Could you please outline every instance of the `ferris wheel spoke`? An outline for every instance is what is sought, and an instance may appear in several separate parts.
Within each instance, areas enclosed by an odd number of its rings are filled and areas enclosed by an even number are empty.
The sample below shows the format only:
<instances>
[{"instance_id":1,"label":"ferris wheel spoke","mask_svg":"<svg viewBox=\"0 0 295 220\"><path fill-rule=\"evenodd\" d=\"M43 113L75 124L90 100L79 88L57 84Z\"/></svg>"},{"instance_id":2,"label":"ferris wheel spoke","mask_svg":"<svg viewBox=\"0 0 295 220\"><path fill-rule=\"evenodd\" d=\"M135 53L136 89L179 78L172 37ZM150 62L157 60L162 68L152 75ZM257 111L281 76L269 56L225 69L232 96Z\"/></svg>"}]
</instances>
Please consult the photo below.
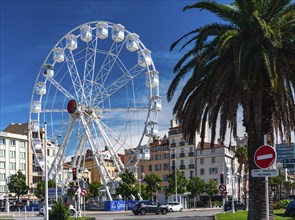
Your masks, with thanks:
<instances>
[{"instance_id":1,"label":"ferris wheel spoke","mask_svg":"<svg viewBox=\"0 0 295 220\"><path fill-rule=\"evenodd\" d=\"M59 148L57 153L52 164L53 165L57 166L55 167L53 166L52 165L48 173L48 176L51 176L53 174L53 170L57 168L56 167L59 167L61 166L61 164L66 146L68 145L73 128L74 124L76 120L76 117L71 117L71 121L66 131L65 136L60 147ZM45 153L47 153L46 151Z\"/></svg>"},{"instance_id":2,"label":"ferris wheel spoke","mask_svg":"<svg viewBox=\"0 0 295 220\"><path fill-rule=\"evenodd\" d=\"M109 86L103 91L97 91L97 93L94 99L92 100L94 101L93 104L95 106L100 106L100 104L104 101L109 98L129 82L137 76L144 71L144 69L139 67L137 66L139 65L136 65L129 70L123 73L121 77L120 77L116 80Z\"/></svg>"},{"instance_id":3,"label":"ferris wheel spoke","mask_svg":"<svg viewBox=\"0 0 295 220\"><path fill-rule=\"evenodd\" d=\"M66 113L69 111L66 109L42 109L41 108L40 113Z\"/></svg>"},{"instance_id":4,"label":"ferris wheel spoke","mask_svg":"<svg viewBox=\"0 0 295 220\"><path fill-rule=\"evenodd\" d=\"M121 52L123 47L126 40L124 40L122 44L114 42L113 43L99 70L97 75L95 81L101 82L102 85L104 85L117 59L119 59L120 52Z\"/></svg>"},{"instance_id":5,"label":"ferris wheel spoke","mask_svg":"<svg viewBox=\"0 0 295 220\"><path fill-rule=\"evenodd\" d=\"M79 101L83 102L83 99L86 99L83 87L77 67L74 55L73 54L72 50L69 50L69 54L67 57L66 62L67 60L67 65L68 69L72 82L75 92L77 98L81 97L80 98Z\"/></svg>"},{"instance_id":6,"label":"ferris wheel spoke","mask_svg":"<svg viewBox=\"0 0 295 220\"><path fill-rule=\"evenodd\" d=\"M68 98L71 99L76 99L75 97L62 86L56 81L52 78L48 78L48 81L52 84L62 93Z\"/></svg>"},{"instance_id":7,"label":"ferris wheel spoke","mask_svg":"<svg viewBox=\"0 0 295 220\"><path fill-rule=\"evenodd\" d=\"M118 170L118 172L121 172L122 169L124 169L124 166L121 160L118 156L116 152L114 150L110 140L109 140L108 136L105 131L103 127L100 123L100 122L97 118L93 121L95 121L102 136L106 145L107 146L110 153L114 161L115 165Z\"/></svg>"}]
</instances>

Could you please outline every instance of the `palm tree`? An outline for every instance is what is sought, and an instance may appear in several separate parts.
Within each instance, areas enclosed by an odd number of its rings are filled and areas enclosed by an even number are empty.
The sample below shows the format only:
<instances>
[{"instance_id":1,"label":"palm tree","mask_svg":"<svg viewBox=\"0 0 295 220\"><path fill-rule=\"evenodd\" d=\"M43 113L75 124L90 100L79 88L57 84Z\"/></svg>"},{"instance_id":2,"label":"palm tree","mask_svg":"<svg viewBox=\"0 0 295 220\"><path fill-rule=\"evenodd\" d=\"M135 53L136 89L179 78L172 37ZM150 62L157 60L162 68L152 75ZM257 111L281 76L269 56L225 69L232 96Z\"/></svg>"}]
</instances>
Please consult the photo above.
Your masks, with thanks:
<instances>
[{"instance_id":1,"label":"palm tree","mask_svg":"<svg viewBox=\"0 0 295 220\"><path fill-rule=\"evenodd\" d=\"M243 125L248 136L248 148L249 170L257 168L254 162L254 154L257 148L264 143L264 135L269 134L272 142L277 130L281 138L285 137L290 142L291 132L295 127L295 110L294 95L295 73L295 8L294 3L290 0L237 0L229 5L225 5L210 1L200 1L194 4L186 6L183 10L194 9L208 10L218 16L224 22L214 22L195 29L185 35L171 45L171 51L184 39L188 39L180 49L188 49L174 68L175 76L167 92L167 100L171 101L179 83L184 77L188 79L175 104L173 111L177 120L181 122L185 137L193 141L196 131L200 133L202 146L204 141L206 122L211 129L211 141L212 146L215 140L217 123L219 123L219 132L220 140L224 141L228 127L230 127L230 135L237 138L237 115L239 109L243 114ZM263 178L254 178L249 176L249 206L248 219L266 219L266 199L263 193L265 189L265 182ZM272 201L270 201L270 219L273 219Z\"/></svg>"},{"instance_id":2,"label":"palm tree","mask_svg":"<svg viewBox=\"0 0 295 220\"><path fill-rule=\"evenodd\" d=\"M235 153L235 159L236 157L239 164L238 171L238 172L240 175L240 177L238 183L239 186L238 191L238 195L240 195L240 186L241 180L242 178L244 189L244 195L246 195L246 191L247 178L246 180L248 173L248 154L247 145L244 146L240 147L239 147ZM244 173L244 175L241 174ZM246 196L243 197L246 198Z\"/></svg>"}]
</instances>

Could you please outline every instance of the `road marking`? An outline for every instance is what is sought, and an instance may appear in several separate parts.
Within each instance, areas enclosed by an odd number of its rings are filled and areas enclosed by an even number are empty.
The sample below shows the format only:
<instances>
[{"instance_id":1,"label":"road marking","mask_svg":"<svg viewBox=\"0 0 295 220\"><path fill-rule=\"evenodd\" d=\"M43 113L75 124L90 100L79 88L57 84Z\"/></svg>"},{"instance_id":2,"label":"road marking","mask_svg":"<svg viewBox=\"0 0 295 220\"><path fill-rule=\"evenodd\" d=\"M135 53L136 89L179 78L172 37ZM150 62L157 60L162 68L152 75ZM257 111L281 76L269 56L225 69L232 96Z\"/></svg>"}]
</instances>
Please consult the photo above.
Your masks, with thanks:
<instances>
[{"instance_id":1,"label":"road marking","mask_svg":"<svg viewBox=\"0 0 295 220\"><path fill-rule=\"evenodd\" d=\"M273 155L271 154L267 154L265 155L257 156L257 160L260 160L273 158Z\"/></svg>"}]
</instances>

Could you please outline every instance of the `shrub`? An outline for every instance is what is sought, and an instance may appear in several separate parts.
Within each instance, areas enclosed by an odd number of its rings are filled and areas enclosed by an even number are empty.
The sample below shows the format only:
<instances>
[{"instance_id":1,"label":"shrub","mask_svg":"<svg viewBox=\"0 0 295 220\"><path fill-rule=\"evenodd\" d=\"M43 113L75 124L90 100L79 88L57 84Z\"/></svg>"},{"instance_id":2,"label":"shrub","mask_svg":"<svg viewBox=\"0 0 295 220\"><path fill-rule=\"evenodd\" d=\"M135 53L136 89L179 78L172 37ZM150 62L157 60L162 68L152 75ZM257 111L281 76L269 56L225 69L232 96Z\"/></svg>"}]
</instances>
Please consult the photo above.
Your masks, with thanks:
<instances>
[{"instance_id":1,"label":"shrub","mask_svg":"<svg viewBox=\"0 0 295 220\"><path fill-rule=\"evenodd\" d=\"M65 204L62 203L61 200L57 200L59 201L54 205L52 206L50 211L49 212L49 219L68 220L70 216L70 211L69 207Z\"/></svg>"},{"instance_id":2,"label":"shrub","mask_svg":"<svg viewBox=\"0 0 295 220\"><path fill-rule=\"evenodd\" d=\"M290 200L286 200L288 199L284 200L281 200L274 204L273 208L276 209L286 209L288 205L290 202Z\"/></svg>"}]
</instances>

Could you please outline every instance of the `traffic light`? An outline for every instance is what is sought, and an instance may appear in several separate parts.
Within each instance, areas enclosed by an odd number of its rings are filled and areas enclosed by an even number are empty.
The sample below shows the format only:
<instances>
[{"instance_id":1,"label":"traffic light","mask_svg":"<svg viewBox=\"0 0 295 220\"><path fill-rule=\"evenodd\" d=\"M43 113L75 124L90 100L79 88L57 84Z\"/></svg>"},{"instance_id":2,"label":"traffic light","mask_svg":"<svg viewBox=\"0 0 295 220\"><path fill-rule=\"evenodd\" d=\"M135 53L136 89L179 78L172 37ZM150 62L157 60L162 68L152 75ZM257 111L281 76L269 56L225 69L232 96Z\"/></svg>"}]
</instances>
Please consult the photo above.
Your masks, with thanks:
<instances>
[{"instance_id":1,"label":"traffic light","mask_svg":"<svg viewBox=\"0 0 295 220\"><path fill-rule=\"evenodd\" d=\"M77 175L76 170L77 172L76 168L72 168L73 180L76 180L77 179Z\"/></svg>"},{"instance_id":2,"label":"traffic light","mask_svg":"<svg viewBox=\"0 0 295 220\"><path fill-rule=\"evenodd\" d=\"M224 184L224 176L222 172L220 175L220 184Z\"/></svg>"}]
</instances>

